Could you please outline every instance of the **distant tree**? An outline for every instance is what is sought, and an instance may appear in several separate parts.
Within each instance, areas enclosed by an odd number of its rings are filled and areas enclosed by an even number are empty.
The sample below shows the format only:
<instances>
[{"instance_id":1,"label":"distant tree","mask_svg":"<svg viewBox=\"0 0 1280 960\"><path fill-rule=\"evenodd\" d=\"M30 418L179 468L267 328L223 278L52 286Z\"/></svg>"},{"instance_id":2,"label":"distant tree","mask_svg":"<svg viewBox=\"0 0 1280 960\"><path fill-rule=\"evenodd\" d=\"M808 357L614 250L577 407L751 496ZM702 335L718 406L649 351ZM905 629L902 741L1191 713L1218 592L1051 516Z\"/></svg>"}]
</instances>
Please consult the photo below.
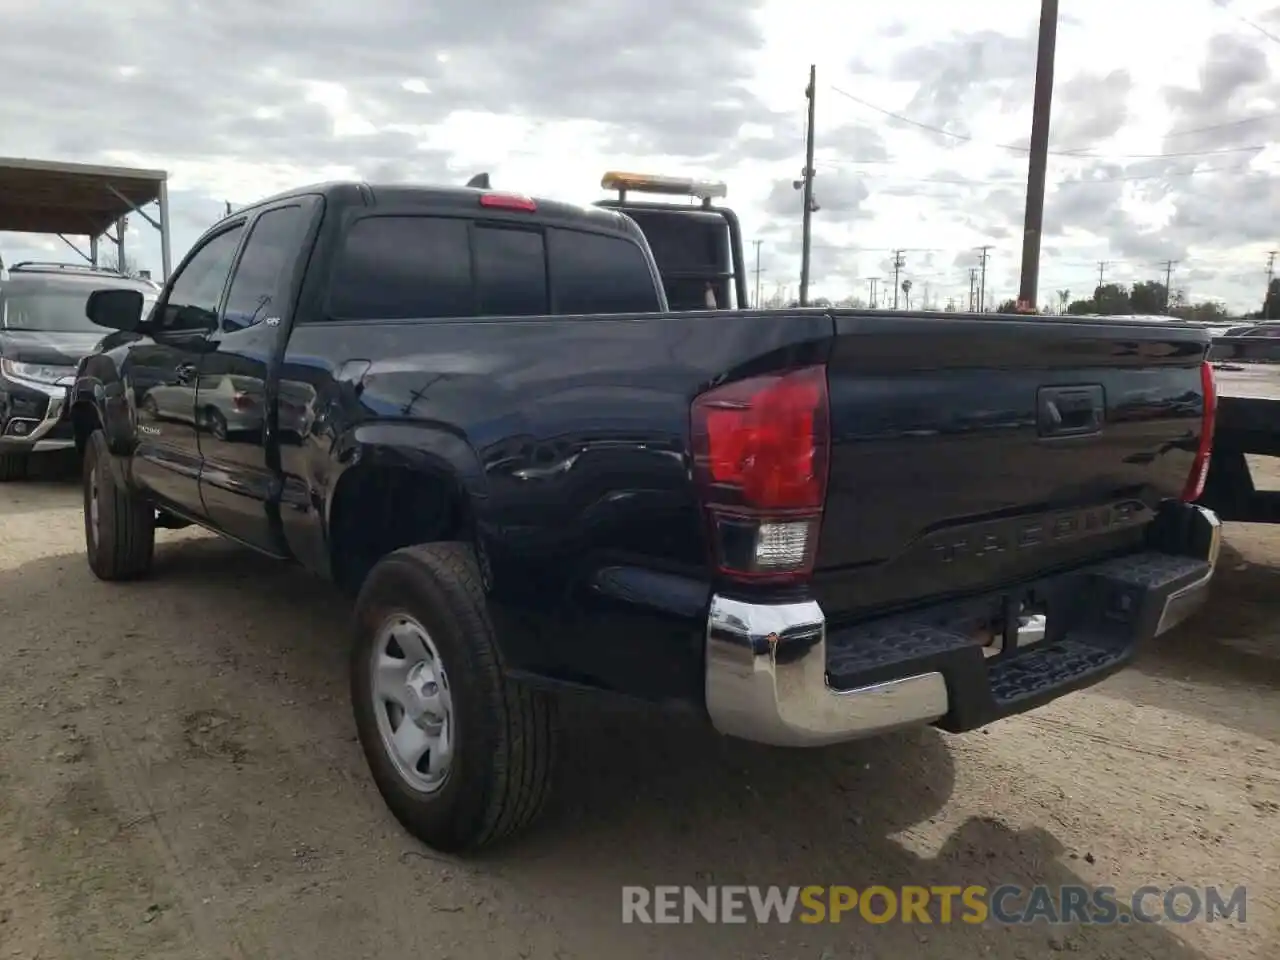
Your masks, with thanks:
<instances>
[{"instance_id":1,"label":"distant tree","mask_svg":"<svg viewBox=\"0 0 1280 960\"><path fill-rule=\"evenodd\" d=\"M98 257L98 266L106 269L117 270L130 276L136 276L138 272L138 265L136 259L126 253L123 267L121 267L118 252L109 247L99 250Z\"/></svg>"},{"instance_id":2,"label":"distant tree","mask_svg":"<svg viewBox=\"0 0 1280 960\"><path fill-rule=\"evenodd\" d=\"M1133 313L1140 314L1162 314L1166 311L1167 291L1165 285L1155 281L1141 281L1133 285L1130 295L1130 306Z\"/></svg>"},{"instance_id":3,"label":"distant tree","mask_svg":"<svg viewBox=\"0 0 1280 960\"><path fill-rule=\"evenodd\" d=\"M1280 319L1280 278L1275 278L1270 281L1260 314L1260 319Z\"/></svg>"},{"instance_id":4,"label":"distant tree","mask_svg":"<svg viewBox=\"0 0 1280 960\"><path fill-rule=\"evenodd\" d=\"M1017 312L1017 303L1016 299L1011 298L1000 302L995 312L1002 314L1012 314Z\"/></svg>"},{"instance_id":5,"label":"distant tree","mask_svg":"<svg viewBox=\"0 0 1280 960\"><path fill-rule=\"evenodd\" d=\"M907 303L907 309L910 309L910 292L913 285L911 279L904 279L901 283L901 288Z\"/></svg>"},{"instance_id":6,"label":"distant tree","mask_svg":"<svg viewBox=\"0 0 1280 960\"><path fill-rule=\"evenodd\" d=\"M1196 303L1183 303L1170 309L1171 315L1191 321L1206 323L1221 323L1230 319L1230 315L1224 306L1219 303L1211 301Z\"/></svg>"},{"instance_id":7,"label":"distant tree","mask_svg":"<svg viewBox=\"0 0 1280 960\"><path fill-rule=\"evenodd\" d=\"M1070 290L1068 289L1057 290L1057 295L1059 302L1059 313L1066 313L1070 299Z\"/></svg>"},{"instance_id":8,"label":"distant tree","mask_svg":"<svg viewBox=\"0 0 1280 960\"><path fill-rule=\"evenodd\" d=\"M1096 313L1103 315L1119 315L1133 312L1129 289L1119 284L1109 283L1095 288L1093 299L1074 301L1068 308L1068 312L1075 315Z\"/></svg>"}]
</instances>

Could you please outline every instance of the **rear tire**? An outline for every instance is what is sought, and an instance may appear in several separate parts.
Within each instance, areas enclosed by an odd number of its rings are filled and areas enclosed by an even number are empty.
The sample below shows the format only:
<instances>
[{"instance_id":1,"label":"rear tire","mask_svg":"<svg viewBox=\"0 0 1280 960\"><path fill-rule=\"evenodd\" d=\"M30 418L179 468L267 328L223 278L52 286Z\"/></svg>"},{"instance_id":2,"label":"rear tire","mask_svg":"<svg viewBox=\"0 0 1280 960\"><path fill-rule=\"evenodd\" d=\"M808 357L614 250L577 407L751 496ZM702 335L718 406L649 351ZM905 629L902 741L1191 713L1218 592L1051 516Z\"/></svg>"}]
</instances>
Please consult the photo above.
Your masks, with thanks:
<instances>
[{"instance_id":1,"label":"rear tire","mask_svg":"<svg viewBox=\"0 0 1280 960\"><path fill-rule=\"evenodd\" d=\"M92 572L101 580L118 581L135 579L149 572L153 558L155 534L155 511L152 505L132 491L117 483L111 465L111 456L102 431L94 430L86 446L83 466L84 514L87 559Z\"/></svg>"},{"instance_id":2,"label":"rear tire","mask_svg":"<svg viewBox=\"0 0 1280 960\"><path fill-rule=\"evenodd\" d=\"M10 452L8 453L0 453L0 482L11 482L23 480L28 476L29 463L27 454L19 452Z\"/></svg>"},{"instance_id":3,"label":"rear tire","mask_svg":"<svg viewBox=\"0 0 1280 960\"><path fill-rule=\"evenodd\" d=\"M351 695L358 734L375 783L392 813L409 832L427 845L443 852L472 851L516 834L536 820L547 800L554 776L557 735L554 700L548 694L510 682L504 677L474 553L467 544L449 542L407 547L387 555L372 569L355 602L356 635L351 662ZM432 755L440 743L444 774L435 773ZM408 749L397 747L404 725ZM416 666L410 646L423 652ZM435 745L419 754L433 737Z\"/></svg>"}]
</instances>

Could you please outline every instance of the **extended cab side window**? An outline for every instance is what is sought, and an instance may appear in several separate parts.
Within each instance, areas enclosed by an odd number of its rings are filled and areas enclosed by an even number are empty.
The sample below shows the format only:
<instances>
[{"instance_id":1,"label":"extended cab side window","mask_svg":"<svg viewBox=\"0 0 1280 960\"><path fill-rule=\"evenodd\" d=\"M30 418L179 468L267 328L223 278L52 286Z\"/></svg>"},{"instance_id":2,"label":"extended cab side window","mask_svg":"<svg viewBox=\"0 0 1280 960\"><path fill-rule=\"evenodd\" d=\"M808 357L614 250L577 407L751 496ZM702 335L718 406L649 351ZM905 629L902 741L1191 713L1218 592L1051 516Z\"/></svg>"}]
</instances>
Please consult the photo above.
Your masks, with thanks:
<instances>
[{"instance_id":1,"label":"extended cab side window","mask_svg":"<svg viewBox=\"0 0 1280 960\"><path fill-rule=\"evenodd\" d=\"M551 283L555 301L554 311L560 314L629 313L656 312L661 308L656 283L641 247L636 243L624 238L571 229L549 228L547 236Z\"/></svg>"},{"instance_id":2,"label":"extended cab side window","mask_svg":"<svg viewBox=\"0 0 1280 960\"><path fill-rule=\"evenodd\" d=\"M347 232L330 276L328 314L335 319L394 319L468 317L475 315L476 305L474 296L468 220L425 216L374 216L358 219Z\"/></svg>"},{"instance_id":3,"label":"extended cab side window","mask_svg":"<svg viewBox=\"0 0 1280 960\"><path fill-rule=\"evenodd\" d=\"M255 221L231 281L223 316L223 330L229 332L253 326L272 314L274 300L281 295L287 273L297 255L299 233L303 224L303 210L298 206L289 206L264 212Z\"/></svg>"},{"instance_id":4,"label":"extended cab side window","mask_svg":"<svg viewBox=\"0 0 1280 960\"><path fill-rule=\"evenodd\" d=\"M166 332L174 332L203 329L216 330L218 312L227 278L230 272L243 230L243 225L238 225L215 236L196 252L174 279L160 318L160 328Z\"/></svg>"}]
</instances>

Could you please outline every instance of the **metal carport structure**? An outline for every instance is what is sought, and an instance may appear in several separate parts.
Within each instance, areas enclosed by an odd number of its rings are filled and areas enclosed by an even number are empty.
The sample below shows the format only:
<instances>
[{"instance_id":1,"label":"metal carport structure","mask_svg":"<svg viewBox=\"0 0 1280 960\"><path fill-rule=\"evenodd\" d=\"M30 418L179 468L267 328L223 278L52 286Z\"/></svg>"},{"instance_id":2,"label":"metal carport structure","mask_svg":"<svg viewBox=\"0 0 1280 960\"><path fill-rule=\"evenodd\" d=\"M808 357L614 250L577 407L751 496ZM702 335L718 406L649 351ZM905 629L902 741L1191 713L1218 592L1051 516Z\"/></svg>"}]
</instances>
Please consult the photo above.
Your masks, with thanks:
<instances>
[{"instance_id":1,"label":"metal carport structure","mask_svg":"<svg viewBox=\"0 0 1280 960\"><path fill-rule=\"evenodd\" d=\"M0 232L56 234L84 259L97 266L99 240L104 238L117 247L120 266L125 264L125 217L135 212L160 232L163 280L169 276L171 265L167 171L0 157ZM87 254L67 237L88 236L91 245ZM152 216L145 208L154 203L159 216Z\"/></svg>"}]
</instances>

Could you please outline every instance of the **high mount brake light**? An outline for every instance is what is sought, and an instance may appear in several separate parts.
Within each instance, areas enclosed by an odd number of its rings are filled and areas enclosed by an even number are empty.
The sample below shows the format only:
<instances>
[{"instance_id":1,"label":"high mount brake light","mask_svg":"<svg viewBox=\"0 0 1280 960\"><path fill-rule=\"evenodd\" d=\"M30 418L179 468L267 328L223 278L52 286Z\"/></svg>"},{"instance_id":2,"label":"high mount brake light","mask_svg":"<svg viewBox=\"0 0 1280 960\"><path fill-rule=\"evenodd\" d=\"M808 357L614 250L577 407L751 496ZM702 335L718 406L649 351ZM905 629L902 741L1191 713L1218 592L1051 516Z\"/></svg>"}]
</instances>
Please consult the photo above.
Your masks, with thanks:
<instances>
[{"instance_id":1,"label":"high mount brake light","mask_svg":"<svg viewBox=\"0 0 1280 960\"><path fill-rule=\"evenodd\" d=\"M528 197L514 194L486 193L480 195L479 202L482 207L527 212L536 212L537 208L535 201Z\"/></svg>"},{"instance_id":2,"label":"high mount brake light","mask_svg":"<svg viewBox=\"0 0 1280 960\"><path fill-rule=\"evenodd\" d=\"M695 477L708 521L717 570L728 577L753 581L784 581L807 577L812 571L826 493L830 439L826 368L818 365L778 374L756 377L714 388L693 400L690 415Z\"/></svg>"},{"instance_id":3,"label":"high mount brake light","mask_svg":"<svg viewBox=\"0 0 1280 960\"><path fill-rule=\"evenodd\" d=\"M1193 502L1199 499L1203 493L1211 458L1216 421L1217 400L1215 375L1211 363L1207 360L1201 364L1201 379L1203 398L1202 426L1195 459L1182 495L1182 501Z\"/></svg>"}]
</instances>

